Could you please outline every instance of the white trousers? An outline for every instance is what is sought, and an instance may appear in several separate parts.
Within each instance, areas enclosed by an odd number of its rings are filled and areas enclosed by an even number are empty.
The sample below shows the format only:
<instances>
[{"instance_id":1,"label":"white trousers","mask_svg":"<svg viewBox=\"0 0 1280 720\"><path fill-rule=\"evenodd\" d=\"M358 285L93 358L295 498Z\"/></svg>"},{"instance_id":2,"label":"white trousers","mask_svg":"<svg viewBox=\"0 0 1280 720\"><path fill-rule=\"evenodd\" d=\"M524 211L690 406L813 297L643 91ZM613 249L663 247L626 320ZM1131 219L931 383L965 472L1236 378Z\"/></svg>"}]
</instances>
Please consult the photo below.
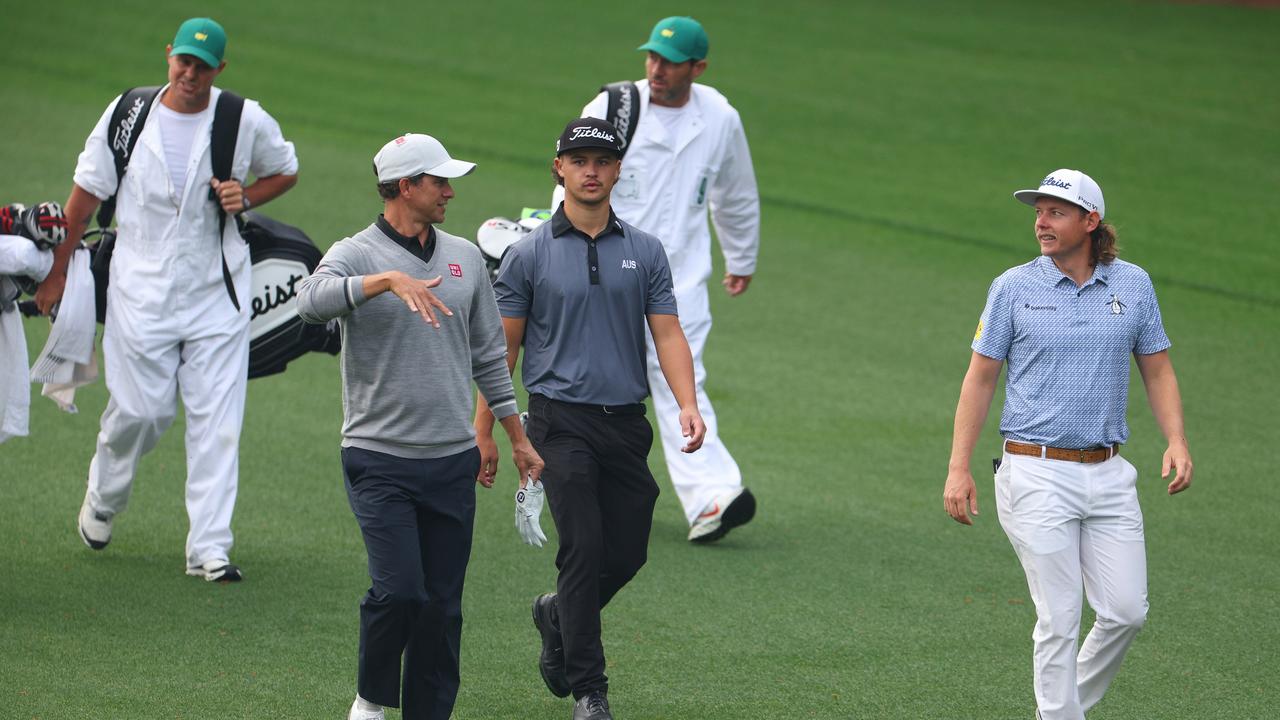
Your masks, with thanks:
<instances>
[{"instance_id":1,"label":"white trousers","mask_svg":"<svg viewBox=\"0 0 1280 720\"><path fill-rule=\"evenodd\" d=\"M1034 632L1034 691L1041 720L1082 720L1085 712L1098 702L1115 676L1129 646L1144 623L1148 609L1143 521L1136 490L1137 470L1120 455L1095 465L1005 454L995 478L996 499L1000 522L1021 561L1038 617ZM1082 587L1096 615L1095 623L1077 652L1082 604Z\"/></svg>"},{"instance_id":2,"label":"white trousers","mask_svg":"<svg viewBox=\"0 0 1280 720\"><path fill-rule=\"evenodd\" d=\"M247 330L178 340L171 337L123 337L108 317L103 338L106 383L110 394L89 471L88 499L92 509L112 516L126 509L140 457L151 450L175 418L178 392L185 408L187 473L185 500L190 526L185 549L188 568L213 560L226 560L233 541L230 525L238 486L238 446L245 405L249 338Z\"/></svg>"},{"instance_id":3,"label":"white trousers","mask_svg":"<svg viewBox=\"0 0 1280 720\"><path fill-rule=\"evenodd\" d=\"M681 453L688 440L682 434L679 422L679 407L660 368L651 335L647 344L647 364L649 385L669 476L690 525L717 496L742 487L741 473L736 462L719 438L716 415L704 388L706 373L701 357L712 325L705 286L700 286L697 292L678 298L679 318L692 354L698 407L706 426L706 434L702 447L694 453Z\"/></svg>"}]
</instances>

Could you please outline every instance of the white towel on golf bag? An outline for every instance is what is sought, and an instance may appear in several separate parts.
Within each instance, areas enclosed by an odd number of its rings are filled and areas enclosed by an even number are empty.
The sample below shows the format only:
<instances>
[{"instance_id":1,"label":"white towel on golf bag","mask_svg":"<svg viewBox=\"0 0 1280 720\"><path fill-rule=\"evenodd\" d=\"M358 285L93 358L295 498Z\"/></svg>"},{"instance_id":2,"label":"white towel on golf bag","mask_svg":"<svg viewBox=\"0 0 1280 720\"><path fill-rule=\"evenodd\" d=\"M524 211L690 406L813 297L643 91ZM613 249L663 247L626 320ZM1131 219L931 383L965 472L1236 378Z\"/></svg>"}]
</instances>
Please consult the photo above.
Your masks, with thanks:
<instances>
[{"instance_id":1,"label":"white towel on golf bag","mask_svg":"<svg viewBox=\"0 0 1280 720\"><path fill-rule=\"evenodd\" d=\"M95 284L89 265L89 251L79 247L73 255L68 270L66 284L62 299L56 309L56 320L53 324L47 341L31 370L31 382L45 383L41 394L57 403L62 410L71 413L79 412L73 402L76 388L94 381L99 376L94 347L96 327Z\"/></svg>"},{"instance_id":2,"label":"white towel on golf bag","mask_svg":"<svg viewBox=\"0 0 1280 720\"><path fill-rule=\"evenodd\" d=\"M30 395L27 365L27 345L20 315L14 302L0 310L0 443L11 437L28 436ZM16 286L8 275L26 275L38 281L44 279L52 263L52 252L39 250L25 237L0 234L0 298L12 298L17 295Z\"/></svg>"},{"instance_id":3,"label":"white towel on golf bag","mask_svg":"<svg viewBox=\"0 0 1280 720\"><path fill-rule=\"evenodd\" d=\"M29 432L29 413L30 395L27 368L27 346L19 312L15 307L5 312L0 312L0 444L9 438L27 436Z\"/></svg>"}]
</instances>

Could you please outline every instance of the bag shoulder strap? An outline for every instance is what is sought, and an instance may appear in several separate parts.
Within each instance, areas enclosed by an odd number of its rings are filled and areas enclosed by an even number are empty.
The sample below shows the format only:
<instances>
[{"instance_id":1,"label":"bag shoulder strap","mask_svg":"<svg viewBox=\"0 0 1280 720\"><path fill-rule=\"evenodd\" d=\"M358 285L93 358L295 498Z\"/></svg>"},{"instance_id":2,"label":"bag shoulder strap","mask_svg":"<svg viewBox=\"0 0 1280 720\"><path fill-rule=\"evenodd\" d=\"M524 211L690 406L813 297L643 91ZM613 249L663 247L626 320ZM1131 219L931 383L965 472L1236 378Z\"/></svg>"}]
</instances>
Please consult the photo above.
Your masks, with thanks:
<instances>
[{"instance_id":1,"label":"bag shoulder strap","mask_svg":"<svg viewBox=\"0 0 1280 720\"><path fill-rule=\"evenodd\" d=\"M244 104L244 98L224 89L220 94L214 110L210 151L213 176L221 182L230 179L239 127ZM225 258L225 252L222 252L221 260L223 280L230 299L238 312L240 307L231 274ZM211 187L209 193L218 210L219 220L219 244L221 250L226 222L226 214Z\"/></svg>"},{"instance_id":2,"label":"bag shoulder strap","mask_svg":"<svg viewBox=\"0 0 1280 720\"><path fill-rule=\"evenodd\" d=\"M635 135L639 121L641 107L639 91L635 83L631 81L621 81L603 85L600 90L608 94L608 105L605 119L614 125L619 131L622 137L622 151L624 156Z\"/></svg>"},{"instance_id":3,"label":"bag shoulder strap","mask_svg":"<svg viewBox=\"0 0 1280 720\"><path fill-rule=\"evenodd\" d=\"M211 157L213 176L222 182L230 178L239 127L244 104L244 98L223 89L216 104L212 126L211 149Z\"/></svg>"},{"instance_id":4,"label":"bag shoulder strap","mask_svg":"<svg viewBox=\"0 0 1280 720\"><path fill-rule=\"evenodd\" d=\"M101 204L97 216L98 227L107 228L112 222L120 183L125 173L142 128L153 104L160 91L161 86L147 86L128 89L122 95L114 110L108 126L107 137L113 156L117 180L117 192Z\"/></svg>"}]
</instances>

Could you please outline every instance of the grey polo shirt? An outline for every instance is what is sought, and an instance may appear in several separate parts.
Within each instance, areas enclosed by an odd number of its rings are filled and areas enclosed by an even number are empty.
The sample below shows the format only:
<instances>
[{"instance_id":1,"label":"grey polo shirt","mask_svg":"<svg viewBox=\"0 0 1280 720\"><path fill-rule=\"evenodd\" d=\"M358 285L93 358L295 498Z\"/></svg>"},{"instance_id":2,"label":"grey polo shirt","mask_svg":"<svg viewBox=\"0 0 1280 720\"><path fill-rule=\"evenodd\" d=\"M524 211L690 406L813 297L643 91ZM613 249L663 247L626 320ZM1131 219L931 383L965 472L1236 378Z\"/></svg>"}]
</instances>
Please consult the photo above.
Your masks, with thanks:
<instances>
[{"instance_id":1,"label":"grey polo shirt","mask_svg":"<svg viewBox=\"0 0 1280 720\"><path fill-rule=\"evenodd\" d=\"M561 206L550 219L510 248L505 255L494 287L501 316L526 319L522 376L527 391L565 402L611 405L639 403L648 395L645 360L646 316L652 314L677 315L670 265L659 239L617 219L611 212L608 226L594 239L571 225Z\"/></svg>"}]
</instances>

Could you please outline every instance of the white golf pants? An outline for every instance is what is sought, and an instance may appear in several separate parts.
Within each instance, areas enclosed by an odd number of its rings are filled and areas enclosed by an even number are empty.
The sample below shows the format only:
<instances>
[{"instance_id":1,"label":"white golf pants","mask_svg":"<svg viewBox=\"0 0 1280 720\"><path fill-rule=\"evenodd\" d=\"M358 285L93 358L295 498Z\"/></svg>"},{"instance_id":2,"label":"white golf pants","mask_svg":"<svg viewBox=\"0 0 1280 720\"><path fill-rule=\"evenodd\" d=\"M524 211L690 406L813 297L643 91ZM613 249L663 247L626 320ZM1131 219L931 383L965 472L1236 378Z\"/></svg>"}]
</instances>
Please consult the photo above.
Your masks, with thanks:
<instances>
[{"instance_id":1,"label":"white golf pants","mask_svg":"<svg viewBox=\"0 0 1280 720\"><path fill-rule=\"evenodd\" d=\"M178 391L185 409L187 474L185 499L190 525L186 546L186 560L189 568L214 560L226 560L233 541L230 526L237 492L239 439L244 411L247 380L248 331L220 334L179 341L172 338L144 337L123 338L108 322L103 339L106 383L110 394L89 471L88 498L92 509L112 516L126 509L140 457L150 451L175 418Z\"/></svg>"},{"instance_id":2,"label":"white golf pants","mask_svg":"<svg viewBox=\"0 0 1280 720\"><path fill-rule=\"evenodd\" d=\"M704 388L706 375L702 355L712 323L706 296L706 287L702 286L699 293L690 293L691 297L678 297L679 319L692 353L698 407L707 428L703 444L697 452L687 454L680 451L688 441L682 434L679 422L679 407L660 368L651 335L647 343L647 359L648 379L667 468L674 489L683 507L690 526L700 514L717 496L742 487L741 473L736 462L719 438L716 415Z\"/></svg>"},{"instance_id":3,"label":"white golf pants","mask_svg":"<svg viewBox=\"0 0 1280 720\"><path fill-rule=\"evenodd\" d=\"M1143 522L1136 491L1137 470L1119 454L1102 463L1088 464L1005 454L994 482L1000 521L1022 564L1038 617L1034 632L1034 691L1041 720L1082 720L1086 711L1098 702L1115 676L1126 651L1145 621L1148 607ZM1077 653L1082 605L1082 586L1097 619Z\"/></svg>"}]
</instances>

